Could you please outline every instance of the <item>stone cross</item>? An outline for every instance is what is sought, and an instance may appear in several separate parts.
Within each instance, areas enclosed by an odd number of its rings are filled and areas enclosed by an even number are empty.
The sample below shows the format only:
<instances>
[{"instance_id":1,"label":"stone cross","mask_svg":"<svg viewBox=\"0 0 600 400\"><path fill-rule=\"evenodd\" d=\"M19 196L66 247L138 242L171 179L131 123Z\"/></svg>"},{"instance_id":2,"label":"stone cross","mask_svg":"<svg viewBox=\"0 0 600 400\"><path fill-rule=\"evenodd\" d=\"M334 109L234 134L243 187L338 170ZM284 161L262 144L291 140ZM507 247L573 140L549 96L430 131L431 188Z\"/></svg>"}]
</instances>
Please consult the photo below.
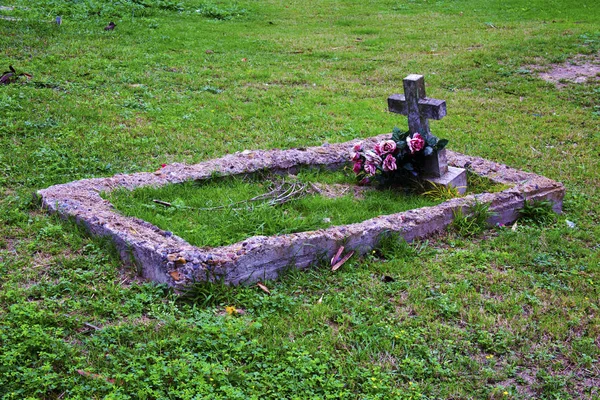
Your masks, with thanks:
<instances>
[{"instance_id":1,"label":"stone cross","mask_svg":"<svg viewBox=\"0 0 600 400\"><path fill-rule=\"evenodd\" d=\"M405 94L393 94L388 99L388 103L389 111L408 116L408 123L410 134L419 133L426 138L431 134L430 132L428 119L441 120L446 114L446 103L444 100L432 99L426 97L424 78L422 75L411 74L404 78L403 83Z\"/></svg>"},{"instance_id":2,"label":"stone cross","mask_svg":"<svg viewBox=\"0 0 600 400\"><path fill-rule=\"evenodd\" d=\"M420 133L426 139L431 135L428 119L441 120L446 114L446 104L444 100L426 98L424 79L423 75L411 74L402 80L405 94L393 94L388 99L388 107L390 112L397 113L408 116L408 124L410 134ZM450 167L447 165L446 150L435 151L435 153L425 159L424 172L426 180L438 184L455 186L462 193L466 192L466 170L459 168Z\"/></svg>"}]
</instances>

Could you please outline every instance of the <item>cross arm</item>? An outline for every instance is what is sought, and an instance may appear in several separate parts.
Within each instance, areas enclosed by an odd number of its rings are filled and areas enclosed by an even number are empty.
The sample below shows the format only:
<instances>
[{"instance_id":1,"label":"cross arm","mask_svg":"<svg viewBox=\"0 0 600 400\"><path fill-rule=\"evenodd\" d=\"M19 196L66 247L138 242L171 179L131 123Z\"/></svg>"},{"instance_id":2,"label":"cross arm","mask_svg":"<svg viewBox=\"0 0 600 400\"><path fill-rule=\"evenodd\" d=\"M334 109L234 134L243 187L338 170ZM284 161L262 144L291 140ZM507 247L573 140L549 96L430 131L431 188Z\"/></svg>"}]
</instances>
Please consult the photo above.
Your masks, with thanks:
<instances>
[{"instance_id":1,"label":"cross arm","mask_svg":"<svg viewBox=\"0 0 600 400\"><path fill-rule=\"evenodd\" d=\"M441 120L446 114L446 102L442 100L427 98L418 99L419 111L420 116L428 119ZM397 113L404 115L408 115L408 107L404 94L395 94L388 97L388 108L390 112Z\"/></svg>"}]
</instances>

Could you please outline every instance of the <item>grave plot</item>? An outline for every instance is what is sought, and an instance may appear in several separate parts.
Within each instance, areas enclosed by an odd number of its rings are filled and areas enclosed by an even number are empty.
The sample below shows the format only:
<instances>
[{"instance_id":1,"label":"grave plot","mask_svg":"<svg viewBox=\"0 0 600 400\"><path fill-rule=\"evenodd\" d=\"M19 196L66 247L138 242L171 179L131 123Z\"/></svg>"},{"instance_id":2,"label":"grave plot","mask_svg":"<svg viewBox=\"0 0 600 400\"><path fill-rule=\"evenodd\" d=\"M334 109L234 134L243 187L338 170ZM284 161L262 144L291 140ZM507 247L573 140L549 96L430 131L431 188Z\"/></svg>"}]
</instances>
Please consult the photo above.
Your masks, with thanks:
<instances>
[{"instance_id":1,"label":"grave plot","mask_svg":"<svg viewBox=\"0 0 600 400\"><path fill-rule=\"evenodd\" d=\"M466 215L475 201L490 203L490 210L497 214L488 222L507 224L516 220L525 200L552 200L555 211L560 212L565 189L561 184L541 176L516 170L504 165L448 151L447 156L450 165L459 168L468 167L473 173L512 187L497 193L485 193L456 198L438 205L375 217L362 222L312 231L270 236L254 236L234 244L218 247L195 247L169 231L161 229L146 221L118 213L109 201L102 198L101 193L108 193L118 188L133 189L146 186L160 187L170 184L210 179L215 173L230 176L270 170L282 173L295 173L298 167L307 166L338 168L347 164L347 155L357 141L303 149L260 151L248 151L193 165L171 164L153 173L139 173L106 178L88 179L50 187L38 192L45 208L84 225L91 234L111 237L124 260L136 264L143 277L174 286L182 286L195 280L220 277L235 284L275 278L280 271L291 266L303 268L323 257L331 258L342 244L349 250L364 253L375 247L381 235L390 232L397 232L409 241L443 231L452 222L455 209L462 209ZM382 135L367 140L371 145L390 136Z\"/></svg>"},{"instance_id":2,"label":"grave plot","mask_svg":"<svg viewBox=\"0 0 600 400\"><path fill-rule=\"evenodd\" d=\"M526 200L551 200L555 212L561 212L564 189L562 184L538 175L516 170L508 166L442 149L431 150L424 168L424 177L432 182L460 187L467 185L465 170L503 186L504 191L470 194L433 205L405 211L386 211L361 221L341 221L342 225L318 226L312 230L275 234L242 236L221 244L198 243L193 245L171 231L167 224L161 228L145 220L119 213L108 199L122 189L130 191L141 188L165 188L177 184L214 181L215 176L227 179L258 174L297 175L305 168L336 171L349 165L349 155L360 141L354 140L350 142L300 149L260 151L246 151L193 165L172 164L152 173L142 173L84 180L53 186L38 192L44 207L85 226L92 235L111 237L124 261L135 264L143 277L179 288L198 280L222 279L230 284L240 284L275 278L279 272L291 267L303 268L324 258L343 257L338 251L343 245L347 252L364 253L375 247L383 234L396 233L410 241L445 230L459 209L465 216L476 203L488 203L493 216L487 221L491 224L508 224L514 222ZM428 119L439 119L445 115L445 102L425 97L423 76L409 75L404 81L405 95L392 95L388 101L390 111L408 115L410 132L423 134L425 144L430 136ZM388 134L365 139L361 145L366 148L372 148L390 138ZM170 208L189 205L157 199L155 204ZM194 204L198 208L213 208Z\"/></svg>"}]
</instances>

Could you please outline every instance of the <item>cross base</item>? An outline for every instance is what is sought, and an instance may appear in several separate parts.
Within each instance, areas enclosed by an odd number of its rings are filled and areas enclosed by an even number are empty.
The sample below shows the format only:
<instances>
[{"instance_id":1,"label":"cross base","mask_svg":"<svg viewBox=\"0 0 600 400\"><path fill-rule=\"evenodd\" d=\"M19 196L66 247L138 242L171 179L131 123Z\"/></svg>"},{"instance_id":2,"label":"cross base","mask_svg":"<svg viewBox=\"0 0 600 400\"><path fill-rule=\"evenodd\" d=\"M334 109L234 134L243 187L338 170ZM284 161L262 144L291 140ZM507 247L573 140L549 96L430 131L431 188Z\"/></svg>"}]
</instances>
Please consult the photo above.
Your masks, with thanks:
<instances>
[{"instance_id":1,"label":"cross base","mask_svg":"<svg viewBox=\"0 0 600 400\"><path fill-rule=\"evenodd\" d=\"M439 177L425 177L424 179L428 182L433 183L437 185L450 186L455 187L459 193L463 194L466 192L467 186L466 170L463 168L459 168L448 166L447 169L448 169L446 173Z\"/></svg>"}]
</instances>

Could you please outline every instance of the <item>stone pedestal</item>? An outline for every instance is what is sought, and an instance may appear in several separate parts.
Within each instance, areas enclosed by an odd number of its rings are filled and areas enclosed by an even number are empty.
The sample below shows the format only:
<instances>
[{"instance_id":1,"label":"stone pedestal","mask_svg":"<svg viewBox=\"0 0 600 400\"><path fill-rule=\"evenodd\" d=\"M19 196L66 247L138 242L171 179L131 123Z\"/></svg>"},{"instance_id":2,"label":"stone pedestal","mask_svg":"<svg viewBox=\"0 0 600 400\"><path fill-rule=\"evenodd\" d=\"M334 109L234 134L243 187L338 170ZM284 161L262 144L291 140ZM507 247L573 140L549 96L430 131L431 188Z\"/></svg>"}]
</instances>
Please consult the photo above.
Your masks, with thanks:
<instances>
[{"instance_id":1,"label":"stone pedestal","mask_svg":"<svg viewBox=\"0 0 600 400\"><path fill-rule=\"evenodd\" d=\"M440 185L448 186L452 186L456 188L459 193L463 194L466 192L467 186L466 170L462 168L448 167L448 172L440 177L426 177L425 180L432 183Z\"/></svg>"},{"instance_id":2,"label":"stone pedestal","mask_svg":"<svg viewBox=\"0 0 600 400\"><path fill-rule=\"evenodd\" d=\"M455 187L459 193L463 194L466 192L467 186L466 170L462 168L451 167L447 165L446 149L443 149L426 158L424 169L424 178L426 181L434 183L438 185L451 186Z\"/></svg>"}]
</instances>

